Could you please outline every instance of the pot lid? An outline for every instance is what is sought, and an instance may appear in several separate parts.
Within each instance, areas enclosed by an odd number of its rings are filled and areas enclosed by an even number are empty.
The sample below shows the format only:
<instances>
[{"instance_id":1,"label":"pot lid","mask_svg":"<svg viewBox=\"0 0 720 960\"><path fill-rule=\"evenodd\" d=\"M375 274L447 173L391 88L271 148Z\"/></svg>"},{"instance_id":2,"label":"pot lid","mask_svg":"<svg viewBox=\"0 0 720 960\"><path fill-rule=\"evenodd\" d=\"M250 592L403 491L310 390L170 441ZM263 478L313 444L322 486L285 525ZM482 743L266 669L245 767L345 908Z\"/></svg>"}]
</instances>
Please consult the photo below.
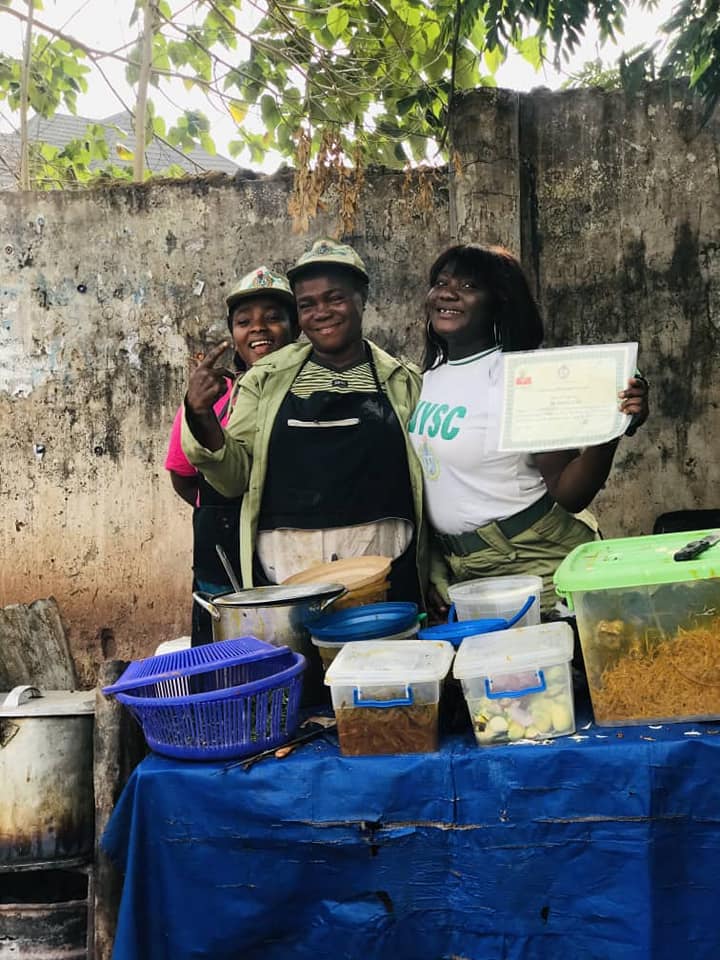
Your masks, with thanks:
<instances>
[{"instance_id":1,"label":"pot lid","mask_svg":"<svg viewBox=\"0 0 720 960\"><path fill-rule=\"evenodd\" d=\"M384 580L389 574L391 567L391 558L380 556L365 556L338 560L312 566L286 579L283 583L291 585L321 583L328 581L341 583L349 590L356 590L367 585Z\"/></svg>"},{"instance_id":2,"label":"pot lid","mask_svg":"<svg viewBox=\"0 0 720 960\"><path fill-rule=\"evenodd\" d=\"M340 582L312 582L306 585L286 585L258 587L212 597L211 603L218 607L260 607L298 603L310 600L322 600L342 594L345 588Z\"/></svg>"},{"instance_id":3,"label":"pot lid","mask_svg":"<svg viewBox=\"0 0 720 960\"><path fill-rule=\"evenodd\" d=\"M7 693L0 692L0 718L67 716L93 714L95 707L95 691L40 690L31 686L20 686Z\"/></svg>"}]
</instances>

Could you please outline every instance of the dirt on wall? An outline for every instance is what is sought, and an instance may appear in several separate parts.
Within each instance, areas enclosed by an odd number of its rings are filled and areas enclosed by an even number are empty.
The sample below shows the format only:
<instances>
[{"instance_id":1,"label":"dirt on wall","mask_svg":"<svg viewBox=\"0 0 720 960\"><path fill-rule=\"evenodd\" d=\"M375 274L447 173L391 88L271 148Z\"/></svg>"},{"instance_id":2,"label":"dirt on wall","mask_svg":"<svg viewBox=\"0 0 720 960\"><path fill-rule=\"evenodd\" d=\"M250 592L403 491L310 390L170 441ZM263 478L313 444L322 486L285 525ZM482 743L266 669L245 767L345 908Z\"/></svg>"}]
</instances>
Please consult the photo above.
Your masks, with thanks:
<instances>
[{"instance_id":1,"label":"dirt on wall","mask_svg":"<svg viewBox=\"0 0 720 960\"><path fill-rule=\"evenodd\" d=\"M91 684L101 658L147 656L159 642L190 632L191 509L173 494L163 463L170 426L184 392L191 357L226 335L224 293L238 277L260 263L284 271L317 236L334 232L333 209L317 222L312 236L293 235L287 211L289 177L249 180L224 178L112 188L77 194L0 194L0 521L0 605L54 595L60 604L82 681ZM445 241L448 197L440 192L431 215L414 213L400 175L378 172L369 187L353 235L348 237L366 260L373 280L366 316L366 334L397 353L418 356L422 335L421 307L426 268Z\"/></svg>"}]
</instances>

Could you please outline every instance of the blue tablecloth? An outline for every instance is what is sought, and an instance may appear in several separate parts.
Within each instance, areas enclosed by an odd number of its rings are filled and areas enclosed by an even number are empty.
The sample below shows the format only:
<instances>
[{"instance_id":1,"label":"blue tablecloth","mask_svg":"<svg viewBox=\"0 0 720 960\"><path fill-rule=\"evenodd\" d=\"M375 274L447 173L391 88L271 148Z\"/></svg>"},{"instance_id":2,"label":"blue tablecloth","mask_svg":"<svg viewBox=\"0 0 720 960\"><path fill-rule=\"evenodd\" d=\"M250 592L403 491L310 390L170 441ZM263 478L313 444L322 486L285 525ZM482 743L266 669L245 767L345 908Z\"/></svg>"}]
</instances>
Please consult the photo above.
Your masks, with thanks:
<instances>
[{"instance_id":1,"label":"blue tablecloth","mask_svg":"<svg viewBox=\"0 0 720 960\"><path fill-rule=\"evenodd\" d=\"M267 760L250 770L176 762L150 756L134 771L109 825L103 844L126 874L113 960L344 960L596 960L717 960L720 956L720 726L698 724L616 730L580 726L577 736L543 744L477 749L470 734L447 739L438 755L344 759L331 743L310 743L283 761Z\"/></svg>"}]
</instances>

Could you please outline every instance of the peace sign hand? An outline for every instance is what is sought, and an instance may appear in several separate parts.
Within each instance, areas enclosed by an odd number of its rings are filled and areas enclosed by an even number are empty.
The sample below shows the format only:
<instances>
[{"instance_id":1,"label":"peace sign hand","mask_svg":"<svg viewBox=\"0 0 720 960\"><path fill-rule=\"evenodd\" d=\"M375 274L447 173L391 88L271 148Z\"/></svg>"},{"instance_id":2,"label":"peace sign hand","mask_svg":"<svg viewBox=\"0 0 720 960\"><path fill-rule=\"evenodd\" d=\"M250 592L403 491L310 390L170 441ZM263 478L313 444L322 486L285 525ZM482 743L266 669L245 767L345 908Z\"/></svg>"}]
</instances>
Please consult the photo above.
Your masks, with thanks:
<instances>
[{"instance_id":1,"label":"peace sign hand","mask_svg":"<svg viewBox=\"0 0 720 960\"><path fill-rule=\"evenodd\" d=\"M225 367L214 367L215 363L230 346L229 342L224 342L211 350L197 365L189 379L186 401L187 408L197 416L205 416L213 413L214 405L226 391L226 378L235 379L235 374Z\"/></svg>"}]
</instances>

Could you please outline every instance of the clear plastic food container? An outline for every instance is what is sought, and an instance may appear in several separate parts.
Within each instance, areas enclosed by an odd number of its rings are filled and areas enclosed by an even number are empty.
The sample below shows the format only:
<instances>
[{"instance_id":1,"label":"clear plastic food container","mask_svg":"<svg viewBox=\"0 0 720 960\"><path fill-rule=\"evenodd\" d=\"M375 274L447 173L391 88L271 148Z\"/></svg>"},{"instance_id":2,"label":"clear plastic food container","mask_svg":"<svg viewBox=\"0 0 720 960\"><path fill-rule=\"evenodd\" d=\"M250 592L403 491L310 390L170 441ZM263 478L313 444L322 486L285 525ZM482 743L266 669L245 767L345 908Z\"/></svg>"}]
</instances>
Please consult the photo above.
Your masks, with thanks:
<instances>
[{"instance_id":1,"label":"clear plastic food container","mask_svg":"<svg viewBox=\"0 0 720 960\"><path fill-rule=\"evenodd\" d=\"M575 609L595 719L599 725L612 725L720 719L720 544L710 543L706 549L684 551L688 544L704 541L720 531L701 531L592 542L576 548L562 563L555 575L556 590ZM683 550L688 559L676 558Z\"/></svg>"},{"instance_id":2,"label":"clear plastic food container","mask_svg":"<svg viewBox=\"0 0 720 960\"><path fill-rule=\"evenodd\" d=\"M341 649L349 642L363 642L361 641L330 641L311 636L311 641L318 649L324 670L328 669L331 663L335 660ZM419 629L418 624L406 630L391 636L381 638L385 641L396 641L412 639L418 635Z\"/></svg>"},{"instance_id":3,"label":"clear plastic food container","mask_svg":"<svg viewBox=\"0 0 720 960\"><path fill-rule=\"evenodd\" d=\"M454 653L452 646L445 642L406 640L400 643L384 640L346 643L328 669L324 681L330 686L341 752L347 756L379 754L403 754L432 752L438 750L438 711L441 682L448 672Z\"/></svg>"},{"instance_id":4,"label":"clear plastic food container","mask_svg":"<svg viewBox=\"0 0 720 960\"><path fill-rule=\"evenodd\" d=\"M528 609L518 622L518 626L528 626L540 623L540 598L543 586L541 577L527 575L502 577L484 578L458 583L449 587L448 592L459 621L499 618L511 620L531 601Z\"/></svg>"},{"instance_id":5,"label":"clear plastic food container","mask_svg":"<svg viewBox=\"0 0 720 960\"><path fill-rule=\"evenodd\" d=\"M575 733L574 705L570 667L573 649L573 632L566 623L549 623L464 639L456 657L453 674L461 681L477 742L484 746L523 740L537 740Z\"/></svg>"}]
</instances>

